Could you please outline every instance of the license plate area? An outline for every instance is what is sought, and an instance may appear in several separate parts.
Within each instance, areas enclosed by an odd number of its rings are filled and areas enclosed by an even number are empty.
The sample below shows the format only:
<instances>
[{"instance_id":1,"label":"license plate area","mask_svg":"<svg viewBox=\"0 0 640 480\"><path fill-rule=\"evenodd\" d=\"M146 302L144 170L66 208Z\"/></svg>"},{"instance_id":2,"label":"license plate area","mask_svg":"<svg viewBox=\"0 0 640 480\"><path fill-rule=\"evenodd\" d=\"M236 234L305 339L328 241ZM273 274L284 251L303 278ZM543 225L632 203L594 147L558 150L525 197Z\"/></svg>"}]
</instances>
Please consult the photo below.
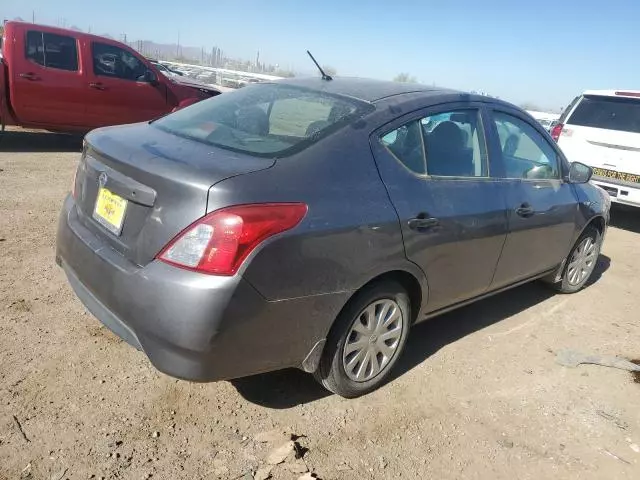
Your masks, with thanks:
<instances>
[{"instance_id":1,"label":"license plate area","mask_svg":"<svg viewBox=\"0 0 640 480\"><path fill-rule=\"evenodd\" d=\"M597 183L595 184L604 190L612 197L617 197L618 195L618 189L613 187L608 186Z\"/></svg>"},{"instance_id":2,"label":"license plate area","mask_svg":"<svg viewBox=\"0 0 640 480\"><path fill-rule=\"evenodd\" d=\"M120 235L122 231L125 215L127 209L128 201L118 195L103 187L99 187L93 214L93 218L105 228L116 236Z\"/></svg>"},{"instance_id":3,"label":"license plate area","mask_svg":"<svg viewBox=\"0 0 640 480\"><path fill-rule=\"evenodd\" d=\"M633 174L606 169L594 167L593 170L593 174L598 177L605 178L610 178L615 180L619 180L631 183L636 183L640 184L640 175L636 174Z\"/></svg>"}]
</instances>

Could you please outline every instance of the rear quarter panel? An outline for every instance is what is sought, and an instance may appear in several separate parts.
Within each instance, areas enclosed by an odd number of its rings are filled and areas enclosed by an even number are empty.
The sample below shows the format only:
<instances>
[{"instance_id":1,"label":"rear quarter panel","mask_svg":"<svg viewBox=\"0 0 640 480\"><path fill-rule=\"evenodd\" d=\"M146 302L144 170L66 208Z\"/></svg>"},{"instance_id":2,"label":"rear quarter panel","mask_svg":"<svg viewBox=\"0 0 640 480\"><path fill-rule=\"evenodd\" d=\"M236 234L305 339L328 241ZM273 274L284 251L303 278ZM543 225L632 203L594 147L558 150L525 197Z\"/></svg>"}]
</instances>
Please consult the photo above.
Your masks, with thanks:
<instances>
[{"instance_id":1,"label":"rear quarter panel","mask_svg":"<svg viewBox=\"0 0 640 480\"><path fill-rule=\"evenodd\" d=\"M309 208L307 215L297 227L264 243L243 265L242 275L268 300L278 300L356 290L375 277L388 271L401 270L410 272L422 283L421 271L405 257L398 217L388 197L375 165L368 143L369 126L364 121L359 128L351 126L337 132L297 155L281 159L270 169L229 179L217 185L210 191L208 212L226 205L267 202L305 202Z\"/></svg>"}]
</instances>

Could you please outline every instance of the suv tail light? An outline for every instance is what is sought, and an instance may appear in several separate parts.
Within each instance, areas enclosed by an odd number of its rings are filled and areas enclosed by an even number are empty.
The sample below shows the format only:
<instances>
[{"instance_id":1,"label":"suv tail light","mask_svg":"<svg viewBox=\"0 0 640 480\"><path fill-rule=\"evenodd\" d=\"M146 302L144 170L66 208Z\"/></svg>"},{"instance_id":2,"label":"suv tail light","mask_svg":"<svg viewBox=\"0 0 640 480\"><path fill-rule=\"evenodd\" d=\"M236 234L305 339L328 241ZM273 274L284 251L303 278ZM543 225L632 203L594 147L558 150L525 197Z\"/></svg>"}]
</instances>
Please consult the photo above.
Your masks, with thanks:
<instances>
[{"instance_id":1,"label":"suv tail light","mask_svg":"<svg viewBox=\"0 0 640 480\"><path fill-rule=\"evenodd\" d=\"M559 138L562 133L562 132L564 125L560 123L557 123L553 128L551 132L551 137L552 137L554 141L558 142Z\"/></svg>"},{"instance_id":2,"label":"suv tail light","mask_svg":"<svg viewBox=\"0 0 640 480\"><path fill-rule=\"evenodd\" d=\"M166 263L182 268L203 273L219 275L233 275L238 269L245 258L261 243L270 237L288 230L298 225L305 215L308 209L307 205L300 203L278 203L274 204L263 204L243 205L226 208L210 213L195 222L178 235L160 252L156 258Z\"/></svg>"}]
</instances>

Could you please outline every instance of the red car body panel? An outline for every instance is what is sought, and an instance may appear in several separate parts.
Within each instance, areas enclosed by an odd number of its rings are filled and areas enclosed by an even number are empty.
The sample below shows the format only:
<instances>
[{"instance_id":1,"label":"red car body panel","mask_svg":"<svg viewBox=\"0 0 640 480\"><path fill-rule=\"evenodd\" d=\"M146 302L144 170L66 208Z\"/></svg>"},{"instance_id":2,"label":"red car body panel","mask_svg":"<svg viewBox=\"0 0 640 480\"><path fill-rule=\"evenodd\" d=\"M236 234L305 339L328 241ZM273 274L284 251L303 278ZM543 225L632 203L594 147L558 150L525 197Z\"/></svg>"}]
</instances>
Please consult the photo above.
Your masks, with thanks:
<instances>
[{"instance_id":1,"label":"red car body panel","mask_svg":"<svg viewBox=\"0 0 640 480\"><path fill-rule=\"evenodd\" d=\"M144 121L149 120L220 93L217 89L191 80L185 81L167 77L158 71L149 61L125 44L106 38L71 30L19 22L6 22L2 46L3 57L0 61L0 120L1 124L68 132L85 132L98 127ZM63 36L76 45L78 69L68 70L44 66L27 57L27 32L34 32ZM144 65L155 77L155 81L146 82L101 75L96 71L92 47L96 43L124 50Z\"/></svg>"}]
</instances>

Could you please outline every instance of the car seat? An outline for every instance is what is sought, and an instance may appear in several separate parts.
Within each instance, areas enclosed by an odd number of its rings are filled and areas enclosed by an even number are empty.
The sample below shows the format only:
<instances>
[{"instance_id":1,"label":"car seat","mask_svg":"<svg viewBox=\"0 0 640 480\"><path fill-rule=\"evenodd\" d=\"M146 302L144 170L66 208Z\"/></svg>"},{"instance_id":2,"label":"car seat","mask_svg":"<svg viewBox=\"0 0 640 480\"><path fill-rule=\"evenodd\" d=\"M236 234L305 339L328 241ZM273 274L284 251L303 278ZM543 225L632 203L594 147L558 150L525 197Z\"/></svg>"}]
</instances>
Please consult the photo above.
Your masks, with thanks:
<instances>
[{"instance_id":1,"label":"car seat","mask_svg":"<svg viewBox=\"0 0 640 480\"><path fill-rule=\"evenodd\" d=\"M236 127L237 129L254 135L265 136L269 134L269 119L267 113L259 107L248 107L238 111L236 118Z\"/></svg>"},{"instance_id":2,"label":"car seat","mask_svg":"<svg viewBox=\"0 0 640 480\"><path fill-rule=\"evenodd\" d=\"M328 121L322 120L318 120L320 121L315 121L310 123L306 130L305 135L305 136L309 137L314 135L320 132L330 125L331 123Z\"/></svg>"},{"instance_id":3,"label":"car seat","mask_svg":"<svg viewBox=\"0 0 640 480\"><path fill-rule=\"evenodd\" d=\"M450 121L445 121L436 126L426 139L427 161L427 171L429 175L444 176L475 176L472 158L472 151L465 147L464 138L461 130L456 124Z\"/></svg>"}]
</instances>

